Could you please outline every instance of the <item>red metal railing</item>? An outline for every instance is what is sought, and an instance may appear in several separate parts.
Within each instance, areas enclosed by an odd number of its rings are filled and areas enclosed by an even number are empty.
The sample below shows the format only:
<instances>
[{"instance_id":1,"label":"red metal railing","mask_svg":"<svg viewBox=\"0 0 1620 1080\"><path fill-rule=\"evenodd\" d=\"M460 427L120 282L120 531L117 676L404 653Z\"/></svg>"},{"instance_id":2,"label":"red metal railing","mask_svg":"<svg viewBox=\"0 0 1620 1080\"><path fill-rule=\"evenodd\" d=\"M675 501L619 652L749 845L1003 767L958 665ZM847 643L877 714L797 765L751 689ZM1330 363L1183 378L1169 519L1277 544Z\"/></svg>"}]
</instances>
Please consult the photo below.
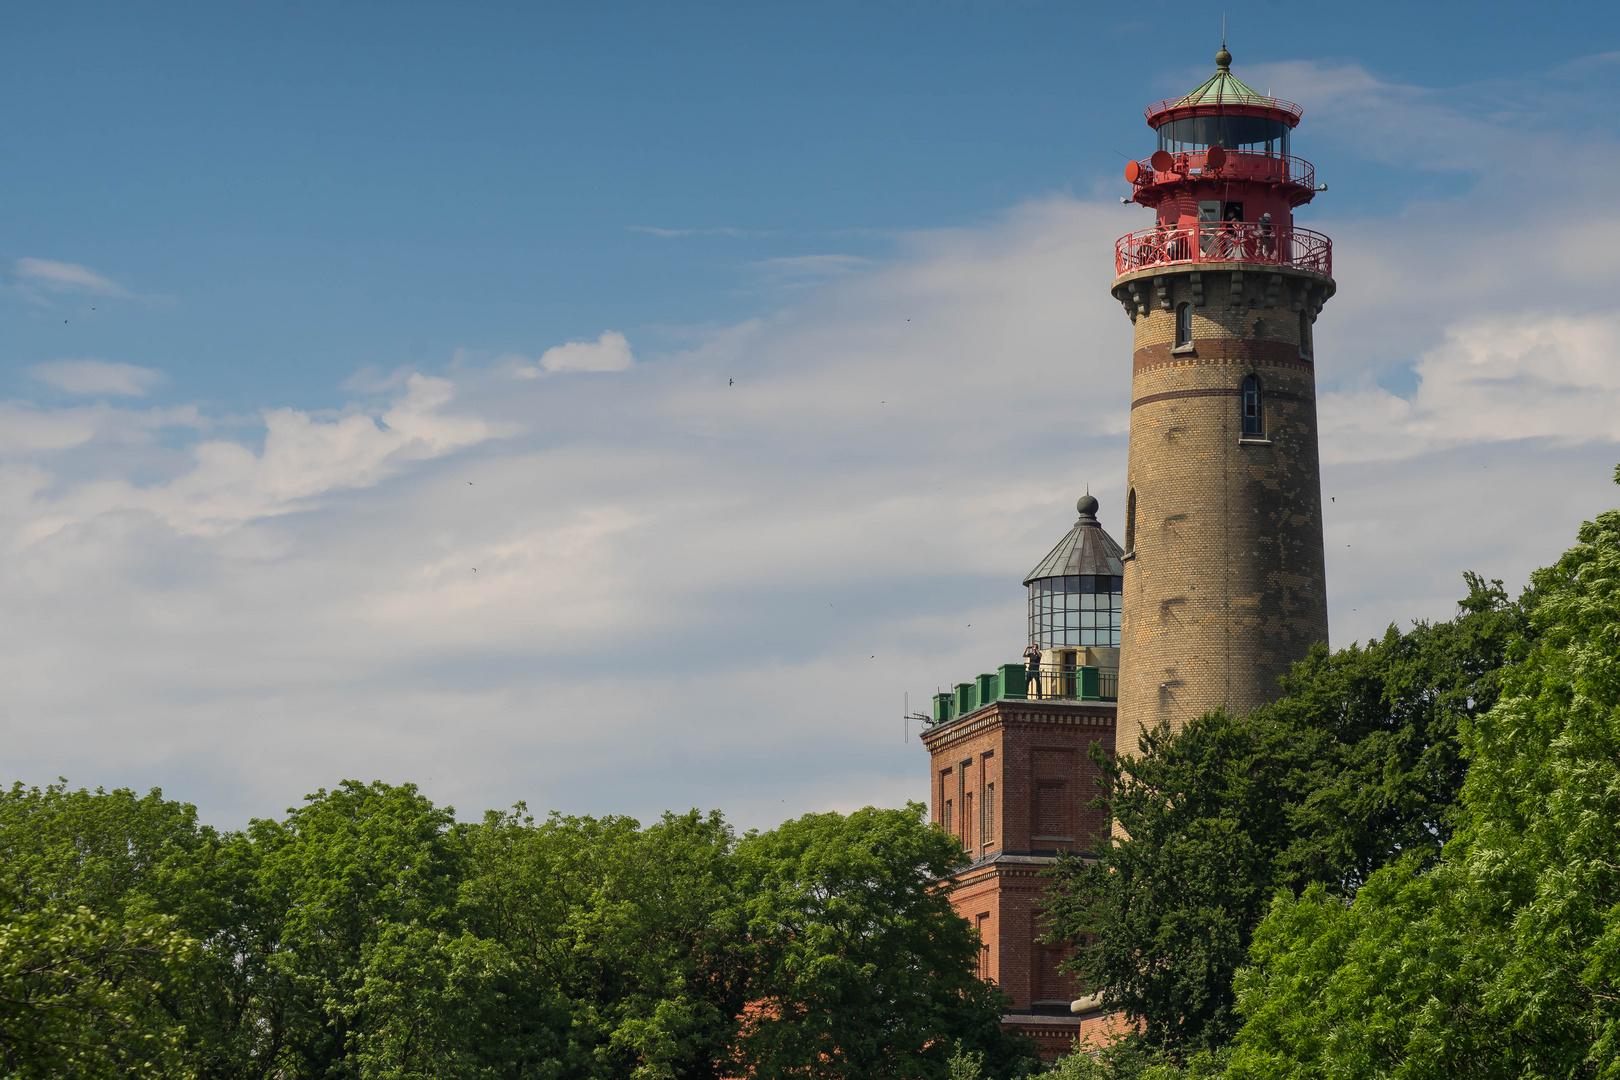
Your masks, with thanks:
<instances>
[{"instance_id":1,"label":"red metal railing","mask_svg":"<svg viewBox=\"0 0 1620 1080\"><path fill-rule=\"evenodd\" d=\"M1133 188L1138 191L1158 183L1171 183L1185 179L1189 176L1237 181L1252 181L1294 185L1315 189L1314 167L1309 161L1295 156L1229 151L1223 151L1224 159L1219 169L1209 168L1206 152L1188 152L1170 155L1173 163L1170 169L1155 172L1150 158L1132 164L1137 165Z\"/></svg>"},{"instance_id":2,"label":"red metal railing","mask_svg":"<svg viewBox=\"0 0 1620 1080\"><path fill-rule=\"evenodd\" d=\"M1249 109L1264 109L1280 111L1290 114L1297 124L1303 111L1301 106L1288 100L1267 97L1236 99L1220 102L1193 102L1185 96L1175 99L1165 99L1145 108L1145 115L1151 124L1155 117L1173 110L1184 110L1190 113L1197 112L1212 114L1224 112L1241 114Z\"/></svg>"},{"instance_id":3,"label":"red metal railing","mask_svg":"<svg viewBox=\"0 0 1620 1080\"><path fill-rule=\"evenodd\" d=\"M1331 277L1331 240L1323 234L1304 229L1247 222L1209 223L1176 226L1160 226L1128 234L1116 241L1116 276L1157 266L1193 263L1235 262L1282 266L1312 271Z\"/></svg>"}]
</instances>

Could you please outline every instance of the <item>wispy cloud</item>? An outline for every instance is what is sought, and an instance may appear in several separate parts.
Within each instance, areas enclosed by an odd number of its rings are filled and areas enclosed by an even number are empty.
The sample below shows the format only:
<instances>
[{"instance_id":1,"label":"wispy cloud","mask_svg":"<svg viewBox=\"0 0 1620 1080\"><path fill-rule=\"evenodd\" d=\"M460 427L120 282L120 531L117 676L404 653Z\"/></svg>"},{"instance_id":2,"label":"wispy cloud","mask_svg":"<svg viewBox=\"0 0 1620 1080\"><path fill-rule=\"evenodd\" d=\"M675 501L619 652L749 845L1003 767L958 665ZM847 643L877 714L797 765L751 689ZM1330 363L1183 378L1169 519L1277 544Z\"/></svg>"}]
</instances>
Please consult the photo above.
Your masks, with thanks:
<instances>
[{"instance_id":1,"label":"wispy cloud","mask_svg":"<svg viewBox=\"0 0 1620 1080\"><path fill-rule=\"evenodd\" d=\"M35 365L27 370L32 377L67 393L81 395L142 396L164 380L163 373L157 370L119 362L110 362L92 359L73 359L52 361Z\"/></svg>"},{"instance_id":2,"label":"wispy cloud","mask_svg":"<svg viewBox=\"0 0 1620 1080\"><path fill-rule=\"evenodd\" d=\"M749 265L767 284L789 287L801 287L845 276L872 265L871 260L858 256L846 254L816 254L812 255L781 257L757 261Z\"/></svg>"},{"instance_id":3,"label":"wispy cloud","mask_svg":"<svg viewBox=\"0 0 1620 1080\"><path fill-rule=\"evenodd\" d=\"M649 226L628 226L629 231L641 232L661 237L670 238L697 236L761 237L775 235L771 232L739 229L731 227L692 228L688 229L672 229Z\"/></svg>"},{"instance_id":4,"label":"wispy cloud","mask_svg":"<svg viewBox=\"0 0 1620 1080\"><path fill-rule=\"evenodd\" d=\"M16 274L24 281L53 292L80 292L117 297L127 297L131 294L124 286L80 264L26 257L16 260Z\"/></svg>"}]
</instances>

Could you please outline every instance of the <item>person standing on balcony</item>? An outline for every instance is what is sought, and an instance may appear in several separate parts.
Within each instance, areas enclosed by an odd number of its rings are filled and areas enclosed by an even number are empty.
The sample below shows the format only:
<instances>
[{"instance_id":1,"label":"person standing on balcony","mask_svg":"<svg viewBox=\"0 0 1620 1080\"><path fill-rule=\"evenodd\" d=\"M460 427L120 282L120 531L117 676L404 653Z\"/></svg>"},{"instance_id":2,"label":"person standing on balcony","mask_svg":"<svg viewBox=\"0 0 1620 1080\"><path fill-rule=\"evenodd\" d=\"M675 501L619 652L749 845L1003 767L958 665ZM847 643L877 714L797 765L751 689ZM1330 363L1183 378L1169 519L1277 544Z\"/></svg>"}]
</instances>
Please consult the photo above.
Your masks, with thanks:
<instances>
[{"instance_id":1,"label":"person standing on balcony","mask_svg":"<svg viewBox=\"0 0 1620 1080\"><path fill-rule=\"evenodd\" d=\"M1025 649L1023 654L1027 661L1026 680L1026 695L1033 697L1039 697L1041 651L1037 645L1032 643Z\"/></svg>"},{"instance_id":2,"label":"person standing on balcony","mask_svg":"<svg viewBox=\"0 0 1620 1080\"><path fill-rule=\"evenodd\" d=\"M1269 261L1274 257L1275 247L1271 214L1267 212L1261 215L1258 229L1262 256Z\"/></svg>"}]
</instances>

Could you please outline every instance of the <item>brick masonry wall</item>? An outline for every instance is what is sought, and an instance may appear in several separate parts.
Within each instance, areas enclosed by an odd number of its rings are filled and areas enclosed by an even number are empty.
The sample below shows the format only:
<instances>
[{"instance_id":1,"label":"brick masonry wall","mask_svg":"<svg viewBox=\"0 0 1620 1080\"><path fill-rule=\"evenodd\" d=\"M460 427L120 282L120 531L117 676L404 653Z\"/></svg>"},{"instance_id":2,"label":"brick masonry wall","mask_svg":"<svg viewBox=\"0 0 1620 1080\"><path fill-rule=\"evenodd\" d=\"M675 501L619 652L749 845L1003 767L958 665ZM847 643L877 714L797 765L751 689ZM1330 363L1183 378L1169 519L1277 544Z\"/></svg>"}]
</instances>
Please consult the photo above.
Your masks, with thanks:
<instances>
[{"instance_id":1,"label":"brick masonry wall","mask_svg":"<svg viewBox=\"0 0 1620 1080\"><path fill-rule=\"evenodd\" d=\"M957 876L951 899L958 912L981 931L985 947L981 972L1008 992L1015 1009L1029 1009L1037 1002L1070 1001L1082 991L1055 969L1067 953L1036 943L1045 932L1039 920L1039 902L1047 881L1039 875L1059 850L1083 851L1110 826L1106 812L1084 806L1096 797L1099 772L1088 753L1094 742L1111 754L1114 741L1115 707L1105 703L1002 701L924 734L923 741L931 756L931 820L943 825L943 802L948 798L959 808L964 793L973 793L976 819L981 814L984 792L994 783L997 794L994 826L985 837L977 820L969 823L966 837L959 810L953 814L952 830L969 848L976 862ZM967 785L959 783L965 761Z\"/></svg>"},{"instance_id":2,"label":"brick masonry wall","mask_svg":"<svg viewBox=\"0 0 1620 1080\"><path fill-rule=\"evenodd\" d=\"M1144 272L1116 282L1114 290L1135 322L1118 744L1133 754L1141 731L1166 721L1177 727L1222 704L1241 712L1279 696L1278 678L1327 634L1314 369L1309 340L1314 317L1333 289L1329 278L1250 267L1231 271ZM1242 439L1240 386L1252 374L1263 388L1264 428L1261 439ZM1185 302L1191 312L1192 346L1176 348L1176 309Z\"/></svg>"}]
</instances>

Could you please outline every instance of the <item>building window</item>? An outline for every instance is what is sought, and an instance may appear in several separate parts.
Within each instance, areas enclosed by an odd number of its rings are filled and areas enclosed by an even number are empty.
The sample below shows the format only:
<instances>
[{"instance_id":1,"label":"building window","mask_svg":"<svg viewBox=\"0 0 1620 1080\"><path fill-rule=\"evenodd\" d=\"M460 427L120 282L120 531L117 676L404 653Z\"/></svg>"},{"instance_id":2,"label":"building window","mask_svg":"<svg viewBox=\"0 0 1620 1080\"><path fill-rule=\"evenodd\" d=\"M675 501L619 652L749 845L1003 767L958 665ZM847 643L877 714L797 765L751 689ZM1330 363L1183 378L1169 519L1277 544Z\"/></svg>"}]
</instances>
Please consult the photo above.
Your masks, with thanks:
<instances>
[{"instance_id":1,"label":"building window","mask_svg":"<svg viewBox=\"0 0 1620 1080\"><path fill-rule=\"evenodd\" d=\"M1242 409L1242 436L1247 437L1262 437L1264 433L1261 390L1258 380L1251 375L1244 378L1241 391Z\"/></svg>"},{"instance_id":2,"label":"building window","mask_svg":"<svg viewBox=\"0 0 1620 1080\"><path fill-rule=\"evenodd\" d=\"M989 782L986 786L983 801L983 815L984 819L982 831L983 842L986 847L994 844L995 834L995 785Z\"/></svg>"},{"instance_id":3,"label":"building window","mask_svg":"<svg viewBox=\"0 0 1620 1080\"><path fill-rule=\"evenodd\" d=\"M1302 310L1299 314L1299 349L1301 357L1309 359L1313 356L1312 331L1312 325L1309 312Z\"/></svg>"},{"instance_id":4,"label":"building window","mask_svg":"<svg viewBox=\"0 0 1620 1080\"><path fill-rule=\"evenodd\" d=\"M1175 343L1177 347L1192 345L1192 332L1190 303L1181 303L1176 310L1176 328Z\"/></svg>"},{"instance_id":5,"label":"building window","mask_svg":"<svg viewBox=\"0 0 1620 1080\"><path fill-rule=\"evenodd\" d=\"M973 847L973 795L970 791L964 795L963 806L963 824L962 837L965 850L971 852Z\"/></svg>"},{"instance_id":6,"label":"building window","mask_svg":"<svg viewBox=\"0 0 1620 1080\"><path fill-rule=\"evenodd\" d=\"M1128 492L1125 540L1125 549L1128 554L1134 552L1134 542L1137 496L1133 487Z\"/></svg>"},{"instance_id":7,"label":"building window","mask_svg":"<svg viewBox=\"0 0 1620 1080\"><path fill-rule=\"evenodd\" d=\"M1123 578L1116 575L1067 575L1034 580L1029 583L1029 626L1031 643L1042 649L1083 646L1108 647L1118 646L1123 596Z\"/></svg>"},{"instance_id":8,"label":"building window","mask_svg":"<svg viewBox=\"0 0 1620 1080\"><path fill-rule=\"evenodd\" d=\"M943 803L942 823L943 829L947 832L953 832L952 809L952 801L948 799Z\"/></svg>"}]
</instances>

